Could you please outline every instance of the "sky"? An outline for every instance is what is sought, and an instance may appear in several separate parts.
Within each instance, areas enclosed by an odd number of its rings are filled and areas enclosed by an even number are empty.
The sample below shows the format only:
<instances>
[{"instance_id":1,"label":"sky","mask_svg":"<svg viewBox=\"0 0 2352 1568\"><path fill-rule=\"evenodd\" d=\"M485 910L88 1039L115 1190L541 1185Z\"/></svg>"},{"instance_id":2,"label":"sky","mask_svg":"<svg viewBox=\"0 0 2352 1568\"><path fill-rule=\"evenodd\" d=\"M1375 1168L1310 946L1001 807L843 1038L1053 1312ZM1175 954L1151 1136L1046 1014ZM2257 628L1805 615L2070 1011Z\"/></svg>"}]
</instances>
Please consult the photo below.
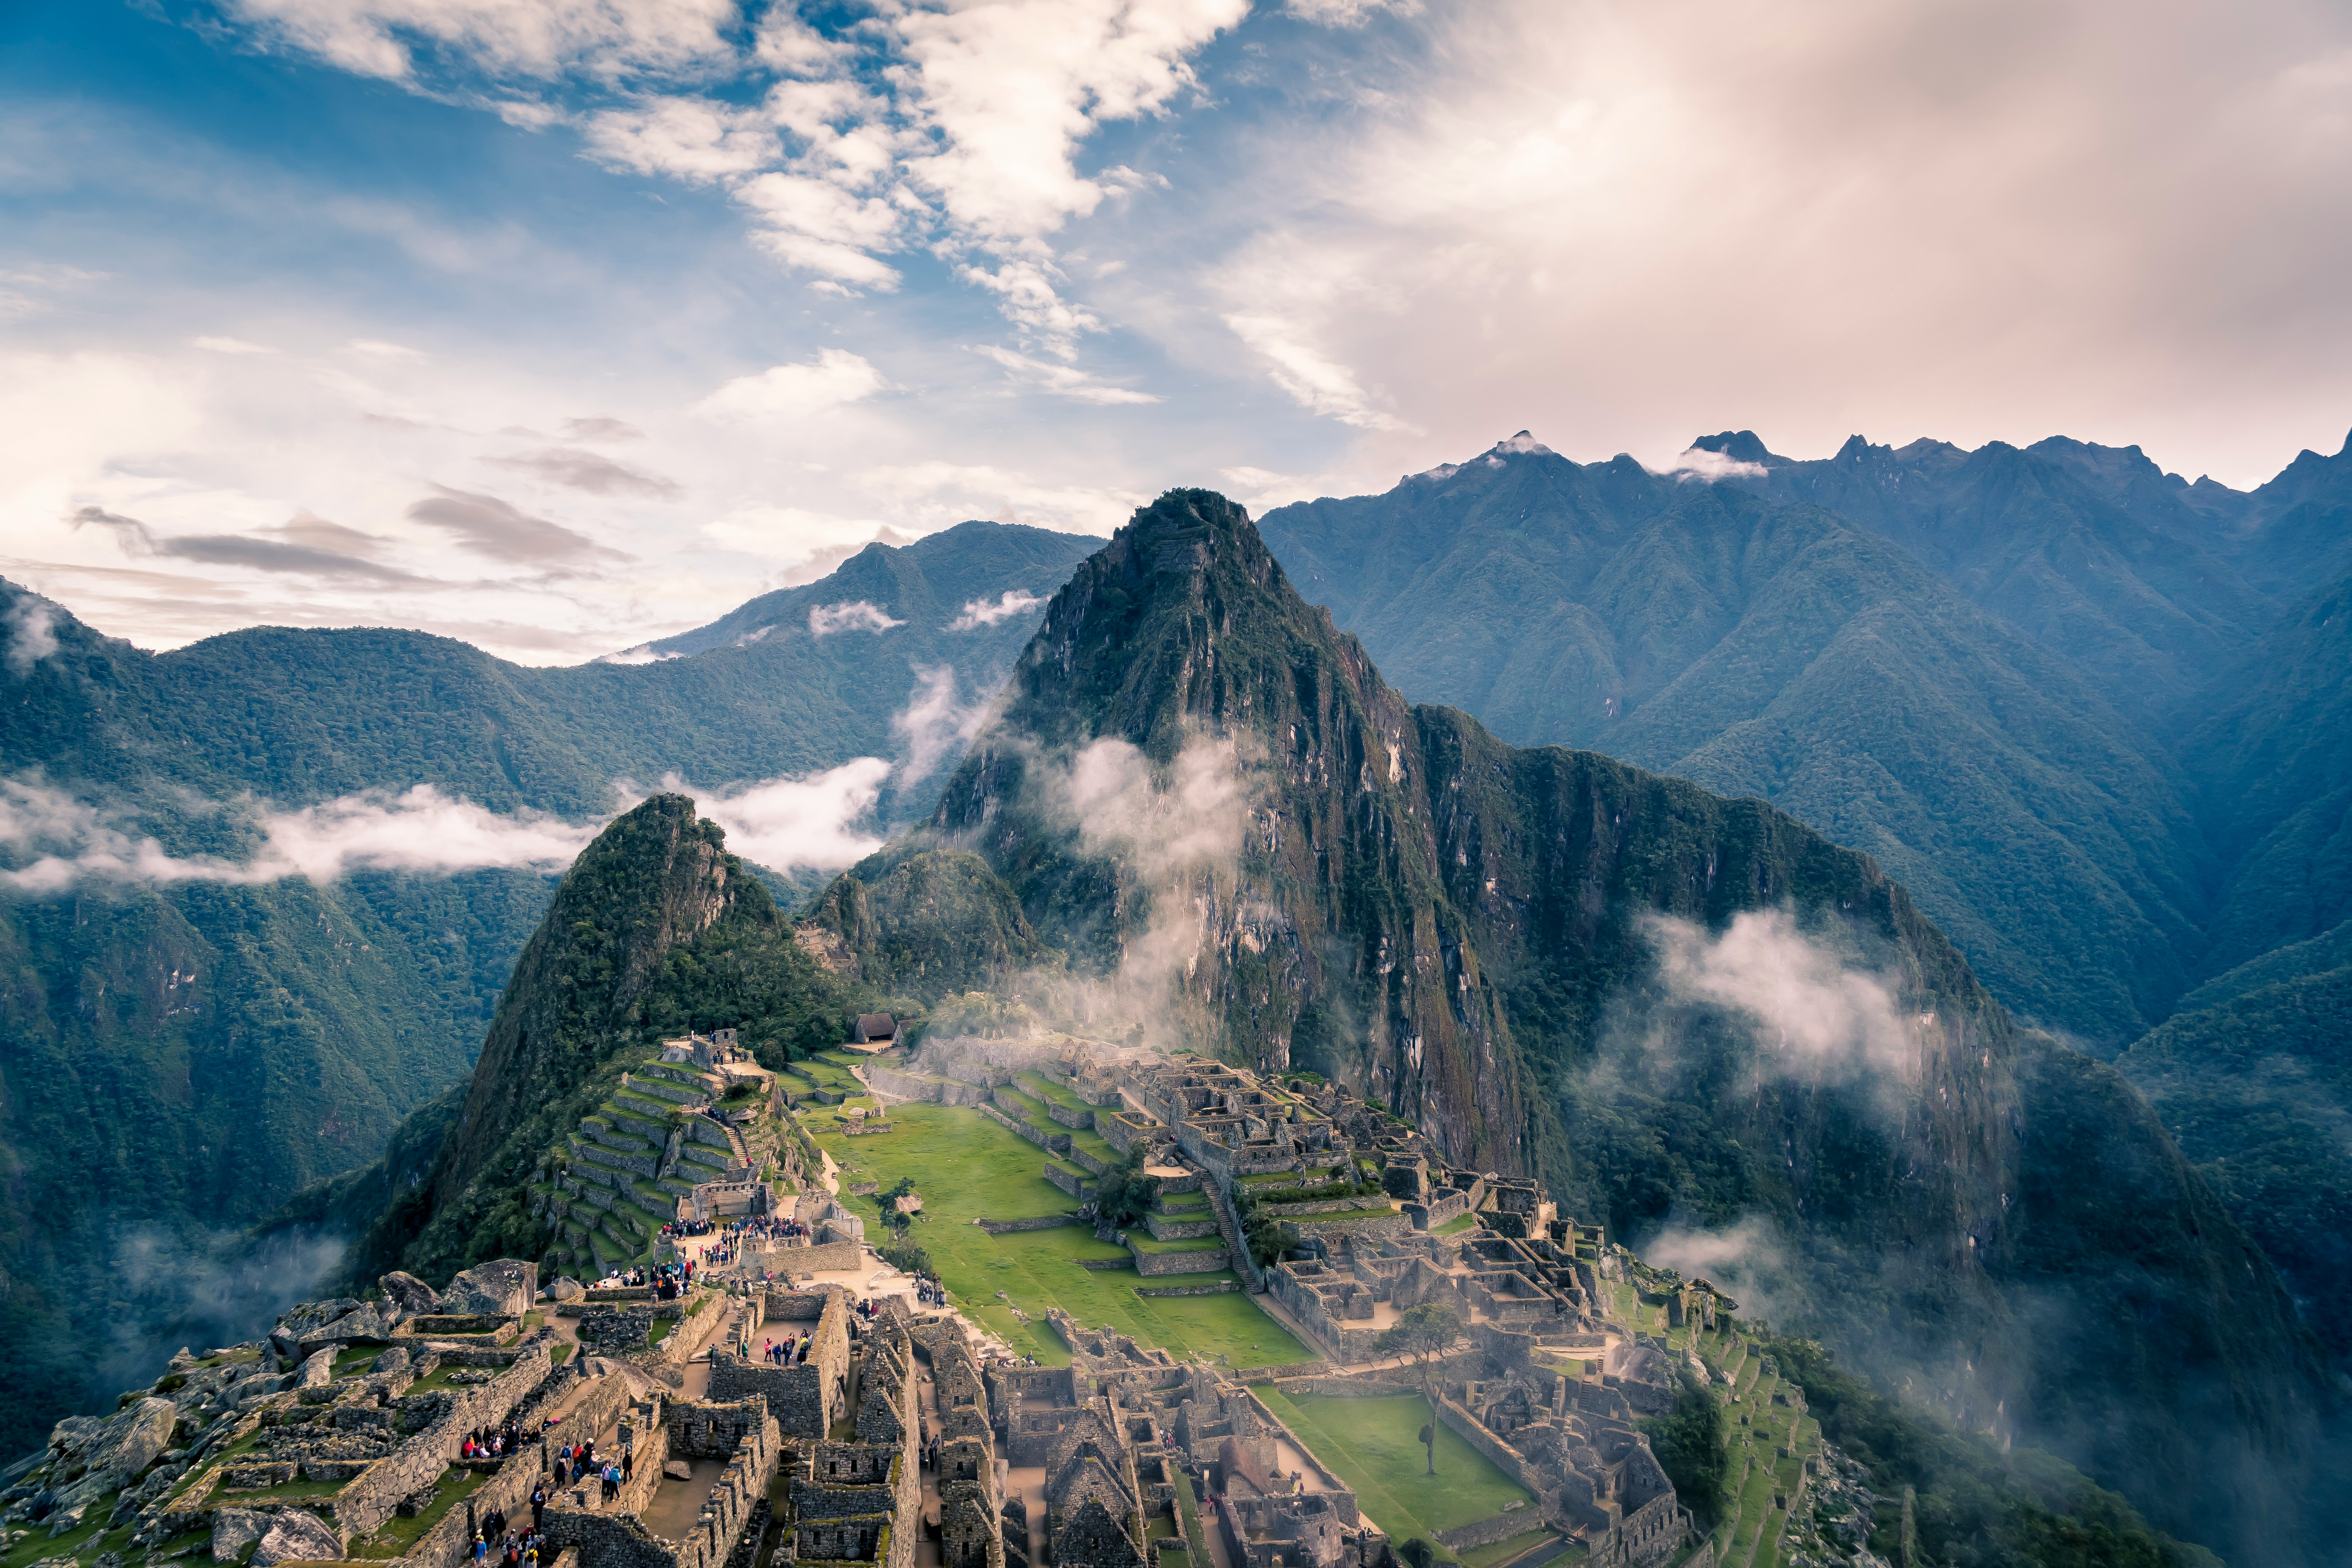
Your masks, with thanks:
<instances>
[{"instance_id":1,"label":"sky","mask_svg":"<svg viewBox=\"0 0 2352 1568\"><path fill-rule=\"evenodd\" d=\"M572 663L704 623L878 536L899 541L974 516L1103 534L1160 489L1207 484L1252 506L1378 489L1525 428L1570 458L1671 464L1697 435L1744 426L1800 458L1869 438L2138 443L2167 469L2251 487L2352 422L2352 7L2278 0L2180 4L1394 0L19 0L0 10L0 570L108 633L158 649L251 624L414 626L530 664Z\"/></svg>"}]
</instances>

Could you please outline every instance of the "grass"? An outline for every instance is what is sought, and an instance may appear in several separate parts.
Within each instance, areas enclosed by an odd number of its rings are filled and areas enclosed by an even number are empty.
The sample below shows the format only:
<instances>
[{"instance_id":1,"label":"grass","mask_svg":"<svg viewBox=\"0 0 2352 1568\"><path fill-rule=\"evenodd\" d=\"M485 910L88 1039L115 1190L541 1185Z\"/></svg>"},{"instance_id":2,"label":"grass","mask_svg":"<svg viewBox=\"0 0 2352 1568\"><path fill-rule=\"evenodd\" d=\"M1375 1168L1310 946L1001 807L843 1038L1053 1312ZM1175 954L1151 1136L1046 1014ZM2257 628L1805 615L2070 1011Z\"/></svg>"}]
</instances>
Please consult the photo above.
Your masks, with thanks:
<instances>
[{"instance_id":1,"label":"grass","mask_svg":"<svg viewBox=\"0 0 2352 1568\"><path fill-rule=\"evenodd\" d=\"M1427 1405L1417 1395L1371 1399L1303 1397L1293 1401L1269 1386L1257 1389L1260 1397L1358 1494L1360 1507L1398 1542L1416 1535L1434 1542L1435 1533L1492 1516L1512 1501L1531 1501L1529 1494L1447 1426L1437 1426L1437 1475L1427 1474L1426 1452L1416 1435L1430 1415Z\"/></svg>"},{"instance_id":2,"label":"grass","mask_svg":"<svg viewBox=\"0 0 2352 1568\"><path fill-rule=\"evenodd\" d=\"M1133 1272L1080 1269L1078 1258L1119 1258L1127 1249L1097 1240L1079 1224L993 1237L971 1223L974 1218L1013 1219L1068 1214L1075 1202L1044 1179L1038 1147L969 1108L917 1103L893 1108L898 1131L889 1140L846 1140L829 1131L814 1131L814 1141L844 1168L845 1181L869 1175L887 1192L902 1176L912 1177L926 1198L925 1216L910 1228L909 1238L924 1247L961 1309L1020 1351L1051 1365L1067 1364L1067 1350L1043 1319L1046 1308L1056 1305L1090 1328L1105 1325L1177 1355L1228 1356L1235 1366L1286 1364L1316 1358L1244 1292L1196 1297L1138 1298ZM1013 1306L1032 1316L1026 1324L1013 1316Z\"/></svg>"},{"instance_id":3,"label":"grass","mask_svg":"<svg viewBox=\"0 0 2352 1568\"><path fill-rule=\"evenodd\" d=\"M677 1320L668 1319L656 1319L649 1327L647 1339L648 1348L656 1347L663 1342L677 1324Z\"/></svg>"},{"instance_id":4,"label":"grass","mask_svg":"<svg viewBox=\"0 0 2352 1568\"><path fill-rule=\"evenodd\" d=\"M1025 1070L1013 1075L1020 1092L1037 1100L1061 1105L1066 1109L1087 1110L1094 1109L1076 1094L1055 1085L1035 1070Z\"/></svg>"},{"instance_id":5,"label":"grass","mask_svg":"<svg viewBox=\"0 0 2352 1568\"><path fill-rule=\"evenodd\" d=\"M373 1362L385 1352L385 1347L381 1345L350 1347L339 1353L331 1364L331 1378L340 1378L352 1374L354 1371Z\"/></svg>"},{"instance_id":6,"label":"grass","mask_svg":"<svg viewBox=\"0 0 2352 1568\"><path fill-rule=\"evenodd\" d=\"M403 1557L458 1503L488 1479L488 1471L476 1472L461 1467L449 1470L441 1479L441 1494L425 1511L413 1518L394 1517L369 1536L352 1543L348 1555L356 1559L389 1560Z\"/></svg>"},{"instance_id":7,"label":"grass","mask_svg":"<svg viewBox=\"0 0 2352 1568\"><path fill-rule=\"evenodd\" d=\"M1465 1214L1447 1221L1432 1230L1431 1235L1442 1237L1456 1235L1473 1228L1478 1224L1476 1216L1471 1214Z\"/></svg>"},{"instance_id":8,"label":"grass","mask_svg":"<svg viewBox=\"0 0 2352 1568\"><path fill-rule=\"evenodd\" d=\"M1552 1532L1539 1526L1520 1534L1463 1552L1459 1556L1465 1568L1496 1568L1549 1538Z\"/></svg>"}]
</instances>

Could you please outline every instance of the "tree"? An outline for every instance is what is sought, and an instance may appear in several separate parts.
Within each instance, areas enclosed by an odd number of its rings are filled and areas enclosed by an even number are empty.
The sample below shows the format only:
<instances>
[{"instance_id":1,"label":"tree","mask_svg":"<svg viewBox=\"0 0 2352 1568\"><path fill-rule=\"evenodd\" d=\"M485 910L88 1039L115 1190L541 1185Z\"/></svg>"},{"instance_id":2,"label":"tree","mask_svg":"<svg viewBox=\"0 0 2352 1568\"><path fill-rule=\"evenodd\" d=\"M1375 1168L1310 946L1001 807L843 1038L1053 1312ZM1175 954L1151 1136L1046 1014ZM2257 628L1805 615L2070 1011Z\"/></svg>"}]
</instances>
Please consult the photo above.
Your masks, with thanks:
<instances>
[{"instance_id":1,"label":"tree","mask_svg":"<svg viewBox=\"0 0 2352 1568\"><path fill-rule=\"evenodd\" d=\"M1431 1421L1418 1434L1427 1451L1429 1474L1435 1475L1434 1443L1438 1415L1434 1380L1444 1355L1463 1334L1463 1320L1452 1306L1440 1302L1423 1302L1405 1310L1392 1327L1380 1334L1374 1344L1379 1354L1408 1358L1415 1363L1431 1415Z\"/></svg>"},{"instance_id":2,"label":"tree","mask_svg":"<svg viewBox=\"0 0 2352 1568\"><path fill-rule=\"evenodd\" d=\"M1097 1215L1114 1226L1125 1228L1141 1221L1155 1197L1158 1179L1143 1174L1146 1149L1139 1142L1121 1163L1107 1169L1098 1179L1096 1200Z\"/></svg>"}]
</instances>

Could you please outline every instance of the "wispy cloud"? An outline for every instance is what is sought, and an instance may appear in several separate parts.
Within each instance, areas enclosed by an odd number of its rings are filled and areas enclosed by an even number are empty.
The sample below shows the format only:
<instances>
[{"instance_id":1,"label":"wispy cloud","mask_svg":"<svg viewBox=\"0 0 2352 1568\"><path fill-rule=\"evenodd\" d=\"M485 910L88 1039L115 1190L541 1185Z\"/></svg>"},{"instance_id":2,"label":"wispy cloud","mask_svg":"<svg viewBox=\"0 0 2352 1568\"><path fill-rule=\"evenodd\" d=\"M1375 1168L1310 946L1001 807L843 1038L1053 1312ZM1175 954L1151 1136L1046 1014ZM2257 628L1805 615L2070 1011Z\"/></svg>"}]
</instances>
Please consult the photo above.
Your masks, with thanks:
<instances>
[{"instance_id":1,"label":"wispy cloud","mask_svg":"<svg viewBox=\"0 0 2352 1568\"><path fill-rule=\"evenodd\" d=\"M877 634L906 624L903 620L892 617L882 608L864 600L812 606L808 619L811 637L821 637L845 631L866 631Z\"/></svg>"},{"instance_id":2,"label":"wispy cloud","mask_svg":"<svg viewBox=\"0 0 2352 1568\"><path fill-rule=\"evenodd\" d=\"M497 466L532 475L551 483L595 495L636 495L667 498L678 495L683 488L675 480L626 466L595 452L577 447L559 447L489 459Z\"/></svg>"},{"instance_id":3,"label":"wispy cloud","mask_svg":"<svg viewBox=\"0 0 2352 1568\"><path fill-rule=\"evenodd\" d=\"M862 356L843 350L824 349L810 362L780 365L729 381L696 405L696 411L713 417L747 422L768 423L805 419L872 396L887 385L879 371Z\"/></svg>"},{"instance_id":4,"label":"wispy cloud","mask_svg":"<svg viewBox=\"0 0 2352 1568\"><path fill-rule=\"evenodd\" d=\"M410 504L405 514L412 520L443 530L477 552L503 562L541 567L553 567L591 563L620 563L630 558L561 524L528 515L499 497L436 485L436 495Z\"/></svg>"},{"instance_id":5,"label":"wispy cloud","mask_svg":"<svg viewBox=\"0 0 2352 1568\"><path fill-rule=\"evenodd\" d=\"M996 625L1016 615L1024 614L1045 602L1043 598L1025 590L1005 590L993 603L983 598L967 601L958 616L949 624L947 629L953 631L973 630Z\"/></svg>"}]
</instances>

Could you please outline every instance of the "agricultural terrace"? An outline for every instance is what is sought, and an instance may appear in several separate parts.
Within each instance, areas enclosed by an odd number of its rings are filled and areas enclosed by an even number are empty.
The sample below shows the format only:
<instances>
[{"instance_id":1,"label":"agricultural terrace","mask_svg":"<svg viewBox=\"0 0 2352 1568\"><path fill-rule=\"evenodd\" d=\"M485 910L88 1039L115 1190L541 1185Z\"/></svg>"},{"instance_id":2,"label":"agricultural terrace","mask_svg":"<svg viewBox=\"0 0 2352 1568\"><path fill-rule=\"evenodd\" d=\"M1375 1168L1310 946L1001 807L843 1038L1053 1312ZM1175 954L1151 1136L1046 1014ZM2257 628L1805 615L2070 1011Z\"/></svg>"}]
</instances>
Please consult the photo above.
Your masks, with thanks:
<instances>
[{"instance_id":1,"label":"agricultural terrace","mask_svg":"<svg viewBox=\"0 0 2352 1568\"><path fill-rule=\"evenodd\" d=\"M993 1236L971 1222L1058 1215L1073 1212L1072 1199L1044 1179L1045 1151L971 1109L919 1103L889 1106L892 1132L844 1136L828 1107L806 1106L802 1124L843 1170L843 1201L868 1219L870 1239L884 1241L879 1198L848 1196L847 1185L862 1177L877 1181L885 1194L903 1177L913 1180L925 1205L908 1237L924 1249L960 1309L1016 1348L1047 1364L1067 1364L1070 1355L1044 1318L1055 1306L1087 1326L1105 1325L1182 1358L1199 1357L1238 1367L1281 1365L1313 1360L1315 1355L1242 1291L1194 1296L1139 1296L1138 1288L1184 1287L1232 1279L1230 1272L1140 1278L1126 1247L1097 1240L1082 1223Z\"/></svg>"}]
</instances>

